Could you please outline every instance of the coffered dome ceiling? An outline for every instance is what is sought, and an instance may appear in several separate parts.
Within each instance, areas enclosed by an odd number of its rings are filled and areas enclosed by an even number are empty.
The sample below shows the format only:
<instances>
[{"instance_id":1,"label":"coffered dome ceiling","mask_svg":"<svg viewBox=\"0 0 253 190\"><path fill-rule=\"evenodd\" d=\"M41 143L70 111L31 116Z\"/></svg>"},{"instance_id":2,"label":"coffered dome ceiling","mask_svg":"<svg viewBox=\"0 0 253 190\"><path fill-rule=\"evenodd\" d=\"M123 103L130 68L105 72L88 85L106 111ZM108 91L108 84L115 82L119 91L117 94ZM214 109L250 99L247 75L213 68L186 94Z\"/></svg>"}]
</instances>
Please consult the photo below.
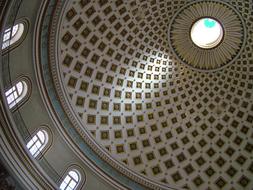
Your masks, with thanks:
<instances>
[{"instance_id":1,"label":"coffered dome ceiling","mask_svg":"<svg viewBox=\"0 0 253 190\"><path fill-rule=\"evenodd\" d=\"M52 25L51 32L50 51L53 52L50 59L55 85L60 97L61 102L73 125L87 143L105 160L112 162L116 170L124 171L124 168L129 169L137 176L145 174L146 178L137 182L145 185L148 181L161 182L179 188L186 187L190 189L217 189L221 188L232 189L250 189L253 185L253 158L252 154L253 148L252 126L253 122L253 45L252 41L253 25L253 4L251 0L233 0L224 2L212 1L204 1L215 17L216 5L227 9L221 17L225 19L226 13L232 15L233 20L229 20L228 25L225 31L225 36L231 34L235 44L228 44L228 53L219 49L212 50L223 57L216 61L214 67L210 67L204 72L194 69L183 63L184 54L176 55L180 48L176 42L178 34L173 26L173 19L180 18L178 11L192 1L182 0L170 1L140 0L136 1L110 0L93 1L89 0L76 1L72 0L59 5L54 18L58 24ZM234 61L226 67L215 72L207 70L222 66L236 57ZM198 64L210 62L207 56L198 60ZM198 56L198 51L206 51L195 47L194 51ZM184 18L186 23L188 13L186 10ZM123 172L125 176L132 177L128 172ZM189 23L192 18L189 14ZM180 19L177 22L180 26Z\"/></svg>"}]
</instances>

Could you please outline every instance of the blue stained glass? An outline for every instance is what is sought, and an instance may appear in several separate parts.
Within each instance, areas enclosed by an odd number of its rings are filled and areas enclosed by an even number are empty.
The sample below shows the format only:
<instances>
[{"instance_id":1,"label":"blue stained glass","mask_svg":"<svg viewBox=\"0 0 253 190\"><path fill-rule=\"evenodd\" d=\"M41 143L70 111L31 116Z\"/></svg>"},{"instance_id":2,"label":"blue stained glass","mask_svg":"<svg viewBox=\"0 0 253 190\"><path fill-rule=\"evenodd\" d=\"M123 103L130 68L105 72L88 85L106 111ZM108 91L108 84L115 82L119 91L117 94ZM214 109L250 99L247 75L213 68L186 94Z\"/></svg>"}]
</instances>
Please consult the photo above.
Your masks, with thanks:
<instances>
[{"instance_id":1,"label":"blue stained glass","mask_svg":"<svg viewBox=\"0 0 253 190\"><path fill-rule=\"evenodd\" d=\"M216 24L216 21L212 19L205 19L204 22L205 27L209 28L213 28Z\"/></svg>"}]
</instances>

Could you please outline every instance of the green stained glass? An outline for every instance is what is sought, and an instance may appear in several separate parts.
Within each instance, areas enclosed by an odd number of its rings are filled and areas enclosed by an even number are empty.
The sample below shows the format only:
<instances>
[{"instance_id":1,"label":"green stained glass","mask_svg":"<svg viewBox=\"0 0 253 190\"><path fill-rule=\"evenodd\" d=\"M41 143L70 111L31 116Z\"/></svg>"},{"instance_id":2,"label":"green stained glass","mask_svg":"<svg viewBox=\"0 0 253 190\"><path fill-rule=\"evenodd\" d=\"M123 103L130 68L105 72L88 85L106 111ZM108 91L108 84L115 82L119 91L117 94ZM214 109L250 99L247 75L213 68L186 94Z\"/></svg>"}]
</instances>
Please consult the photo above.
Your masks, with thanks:
<instances>
[{"instance_id":1,"label":"green stained glass","mask_svg":"<svg viewBox=\"0 0 253 190\"><path fill-rule=\"evenodd\" d=\"M216 21L212 19L205 19L204 22L205 27L209 28L213 28L216 24Z\"/></svg>"}]
</instances>

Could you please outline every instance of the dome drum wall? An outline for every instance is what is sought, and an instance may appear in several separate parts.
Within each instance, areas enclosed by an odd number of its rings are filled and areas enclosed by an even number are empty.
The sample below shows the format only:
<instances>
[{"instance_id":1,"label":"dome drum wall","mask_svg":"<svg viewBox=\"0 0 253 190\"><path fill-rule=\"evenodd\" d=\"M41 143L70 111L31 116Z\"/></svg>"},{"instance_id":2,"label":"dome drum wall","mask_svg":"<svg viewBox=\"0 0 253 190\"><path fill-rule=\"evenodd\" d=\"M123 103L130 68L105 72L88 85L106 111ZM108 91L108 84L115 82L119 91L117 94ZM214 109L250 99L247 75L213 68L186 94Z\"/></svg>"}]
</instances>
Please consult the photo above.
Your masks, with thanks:
<instances>
[{"instance_id":1,"label":"dome drum wall","mask_svg":"<svg viewBox=\"0 0 253 190\"><path fill-rule=\"evenodd\" d=\"M252 41L245 42L245 33L253 30L246 30L244 22L235 7L236 1L225 3L221 1L204 1L216 5L228 15L232 14L233 22L238 27L234 28L232 22L228 22L233 30L231 35L236 46L229 49L230 56L225 52L218 58L213 54L213 59L228 59L229 65L226 69L220 60L214 60L208 63L200 60L193 63L204 64L206 68L200 68L198 64L194 70L181 62L186 60L178 61L177 47L175 41L176 35L168 39L168 29L169 23L181 23L176 21L178 14L173 17L176 12L180 12L182 6L188 7L188 1L156 1L141 1L139 7L145 7L145 11L137 18L135 14L136 4L131 1L119 1L83 2L69 1L59 8L61 12L52 19L58 21L51 27L50 50L50 67L61 105L75 129L82 138L103 161L109 163L115 170L146 188L157 189L166 189L187 187L191 189L200 189L229 187L239 189L249 189L252 184L251 179L252 173L249 169L252 162L251 153L252 138L250 137L252 121L252 85L249 81L252 74L251 68L252 54ZM177 29L189 38L189 34L192 22L186 28L170 24L170 34L175 34ZM239 1L249 16L244 19L247 24L251 24L250 15L251 10L247 5L250 1L245 2ZM224 26L224 38L218 48L224 44L229 31L223 20L216 17ZM199 70L213 70L217 68L221 69L216 72L199 72ZM244 169L240 170L237 160L241 160ZM192 20L196 21L201 17L192 15ZM217 51L213 48L205 51ZM212 18L213 15L203 15ZM195 4L203 2L197 0ZM179 19L190 18L186 16Z\"/></svg>"}]
</instances>

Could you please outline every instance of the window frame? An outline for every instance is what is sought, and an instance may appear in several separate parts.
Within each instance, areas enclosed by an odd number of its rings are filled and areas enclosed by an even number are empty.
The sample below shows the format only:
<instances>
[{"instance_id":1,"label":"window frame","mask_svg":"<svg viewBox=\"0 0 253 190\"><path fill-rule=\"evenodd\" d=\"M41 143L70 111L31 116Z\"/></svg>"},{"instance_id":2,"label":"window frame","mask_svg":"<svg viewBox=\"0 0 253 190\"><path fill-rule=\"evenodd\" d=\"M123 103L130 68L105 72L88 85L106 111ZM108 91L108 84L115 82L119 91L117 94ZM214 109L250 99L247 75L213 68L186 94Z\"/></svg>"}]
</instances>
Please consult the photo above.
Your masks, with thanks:
<instances>
[{"instance_id":1,"label":"window frame","mask_svg":"<svg viewBox=\"0 0 253 190\"><path fill-rule=\"evenodd\" d=\"M19 23L18 23L4 30L4 32L2 44L2 50L6 49L14 44L19 41L19 40L22 36L24 33L24 29L25 27L23 23L21 22ZM16 32L15 30L16 28Z\"/></svg>"},{"instance_id":2,"label":"window frame","mask_svg":"<svg viewBox=\"0 0 253 190\"><path fill-rule=\"evenodd\" d=\"M71 188L73 190L77 190L78 187L82 179L80 172L76 169L70 169L65 176L60 185L59 189L62 190L67 190L65 189ZM78 178L77 180L69 173L74 172L75 176L76 174ZM72 188L73 187L70 187L70 185L73 181L75 184L76 185ZM63 189L61 188L63 184L65 184L67 185L63 187Z\"/></svg>"},{"instance_id":3,"label":"window frame","mask_svg":"<svg viewBox=\"0 0 253 190\"><path fill-rule=\"evenodd\" d=\"M7 88L4 90L5 98L7 105L9 110L13 112L15 111L23 105L29 98L31 94L32 89L31 82L29 78L25 76L20 76L22 77L18 77L15 81L13 81L12 85ZM20 82L23 84L23 88L24 92L20 94L20 92L18 92L18 88L17 86ZM10 102L8 100L8 98L13 99L13 98L15 99ZM9 96L14 95L11 97ZM16 98L14 97L17 96ZM13 104L15 105L12 105Z\"/></svg>"},{"instance_id":4,"label":"window frame","mask_svg":"<svg viewBox=\"0 0 253 190\"><path fill-rule=\"evenodd\" d=\"M76 164L73 164L69 165L63 173L61 178L60 178L58 183L59 185L59 189L61 190L60 187L71 170L72 171L77 171L77 172L79 176L79 181L74 189L75 190L81 190L85 184L86 182L86 175L82 167Z\"/></svg>"},{"instance_id":5,"label":"window frame","mask_svg":"<svg viewBox=\"0 0 253 190\"><path fill-rule=\"evenodd\" d=\"M19 19L11 26L6 27L6 29L4 31L3 39L1 39L2 41L2 47L0 47L2 50L3 54L5 54L10 51L14 49L20 45L24 40L25 39L28 32L29 27L29 23L27 18L22 18L20 19ZM21 24L23 24L22 25L21 29L20 27L18 28L22 30L22 32L20 35L18 31L17 32L13 37L10 31L9 35L11 35L10 39L4 40L4 35L9 32L7 31L13 30L14 26ZM10 44L6 45L7 46L3 48L4 44L5 43L9 43L7 42L8 40Z\"/></svg>"},{"instance_id":6,"label":"window frame","mask_svg":"<svg viewBox=\"0 0 253 190\"><path fill-rule=\"evenodd\" d=\"M26 82L27 81L22 80L20 81L19 81L15 84L8 90L5 93L5 97L6 97L9 108L10 109L11 109L16 106L17 106L17 104L23 100L21 99L24 99L28 92L28 86ZM20 91L20 84L22 88Z\"/></svg>"},{"instance_id":7,"label":"window frame","mask_svg":"<svg viewBox=\"0 0 253 190\"><path fill-rule=\"evenodd\" d=\"M49 135L47 131L48 130L46 130L42 128L40 128L40 129L36 131L36 132L30 139L26 144L26 147L31 155L32 155L33 158L36 158L43 154L45 150L48 145L49 141ZM44 135L44 141L43 143L40 137L39 138L39 133L43 133ZM35 146L36 148L34 149L36 149L34 153L31 152L31 148L32 150ZM37 147L36 143L39 142L41 144L40 147Z\"/></svg>"},{"instance_id":8,"label":"window frame","mask_svg":"<svg viewBox=\"0 0 253 190\"><path fill-rule=\"evenodd\" d=\"M53 143L53 134L49 126L45 125L41 125L35 129L32 133L28 133L31 134L26 138L25 143L25 147L27 151L28 154L32 157L37 160L40 160L47 151L49 150ZM45 146L39 153L35 158L33 155L32 155L27 147L27 145L32 138L40 131L42 131L43 130L47 132L47 136L48 136L47 142Z\"/></svg>"}]
</instances>

